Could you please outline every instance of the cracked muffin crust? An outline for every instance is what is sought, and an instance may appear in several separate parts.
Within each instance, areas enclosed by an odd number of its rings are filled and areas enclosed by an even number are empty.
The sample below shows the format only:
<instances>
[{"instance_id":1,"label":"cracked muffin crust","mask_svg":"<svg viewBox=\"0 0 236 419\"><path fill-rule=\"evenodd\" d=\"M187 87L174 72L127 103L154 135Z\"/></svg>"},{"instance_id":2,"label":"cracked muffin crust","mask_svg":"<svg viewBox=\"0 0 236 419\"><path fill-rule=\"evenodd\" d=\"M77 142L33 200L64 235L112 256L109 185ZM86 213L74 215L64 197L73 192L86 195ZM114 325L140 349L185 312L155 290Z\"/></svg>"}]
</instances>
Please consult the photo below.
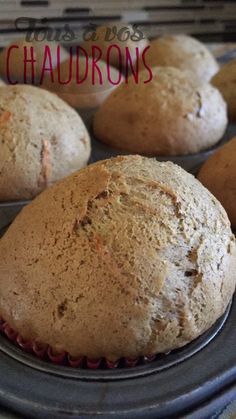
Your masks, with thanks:
<instances>
[{"instance_id":1,"label":"cracked muffin crust","mask_svg":"<svg viewBox=\"0 0 236 419\"><path fill-rule=\"evenodd\" d=\"M219 71L212 79L211 82L215 87L219 89L227 104L228 108L229 119L232 121L236 121L236 59L224 65Z\"/></svg>"},{"instance_id":2,"label":"cracked muffin crust","mask_svg":"<svg viewBox=\"0 0 236 419\"><path fill-rule=\"evenodd\" d=\"M124 356L132 358L168 351L186 344L207 330L225 310L235 289L236 250L235 242L226 213L218 201L192 176L176 165L138 156L128 156L99 162L79 171L46 190L21 212L0 241L0 315L10 326L26 340L49 344L55 353L66 351L73 357L84 355L92 359L104 358L114 361Z\"/></svg>"},{"instance_id":3,"label":"cracked muffin crust","mask_svg":"<svg viewBox=\"0 0 236 419\"><path fill-rule=\"evenodd\" d=\"M198 178L211 192L221 203L227 212L233 228L236 229L236 209L235 205L236 201L236 136L232 140L227 143L209 158L201 168L199 173Z\"/></svg>"},{"instance_id":4,"label":"cracked muffin crust","mask_svg":"<svg viewBox=\"0 0 236 419\"><path fill-rule=\"evenodd\" d=\"M23 199L30 199L39 193L45 188L56 181L86 165L90 155L90 140L89 135L80 117L74 110L55 95L37 87L22 85L0 87L0 145L1 149L0 158L0 201L11 201Z\"/></svg>"},{"instance_id":5,"label":"cracked muffin crust","mask_svg":"<svg viewBox=\"0 0 236 419\"><path fill-rule=\"evenodd\" d=\"M140 79L137 85L130 76L127 84L123 83L106 99L95 115L94 126L94 132L96 137L103 142L111 146L134 153L149 155L182 155L196 153L207 149L216 144L224 134L227 124L226 104L218 90L209 84L199 84L192 81L187 74L175 68L169 67L153 68L153 78L150 82L145 84L145 72L140 72Z\"/></svg>"},{"instance_id":6,"label":"cracked muffin crust","mask_svg":"<svg viewBox=\"0 0 236 419\"><path fill-rule=\"evenodd\" d=\"M179 34L177 35L167 35L154 40L150 44L150 48L146 54L145 60L147 64L152 67L161 66L171 66L181 70L188 71L190 76L201 82L208 82L220 68L216 60L212 54L204 44L196 39L187 35ZM144 64L140 61L141 69Z\"/></svg>"}]
</instances>

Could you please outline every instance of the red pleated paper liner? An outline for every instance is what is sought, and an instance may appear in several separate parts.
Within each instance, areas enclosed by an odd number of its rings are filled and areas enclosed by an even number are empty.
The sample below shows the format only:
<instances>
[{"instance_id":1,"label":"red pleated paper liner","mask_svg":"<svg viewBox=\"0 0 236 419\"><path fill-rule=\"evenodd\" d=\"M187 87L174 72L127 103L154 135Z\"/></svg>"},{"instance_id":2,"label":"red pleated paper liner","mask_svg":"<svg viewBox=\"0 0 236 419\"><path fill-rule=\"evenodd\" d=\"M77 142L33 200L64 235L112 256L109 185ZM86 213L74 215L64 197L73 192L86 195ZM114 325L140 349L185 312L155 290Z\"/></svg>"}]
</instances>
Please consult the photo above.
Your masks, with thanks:
<instances>
[{"instance_id":1,"label":"red pleated paper liner","mask_svg":"<svg viewBox=\"0 0 236 419\"><path fill-rule=\"evenodd\" d=\"M94 359L90 359L84 356L77 358L71 357L67 352L63 352L59 354L54 354L50 346L48 345L42 345L38 343L26 341L18 334L2 319L0 319L0 331L13 343L19 347L25 352L30 353L34 355L38 358L57 365L61 365L75 368L92 369L109 369L126 367L127 368L134 367L138 365L152 362L156 357L156 355L152 355L144 356L137 358L122 358L114 362L104 358Z\"/></svg>"}]
</instances>

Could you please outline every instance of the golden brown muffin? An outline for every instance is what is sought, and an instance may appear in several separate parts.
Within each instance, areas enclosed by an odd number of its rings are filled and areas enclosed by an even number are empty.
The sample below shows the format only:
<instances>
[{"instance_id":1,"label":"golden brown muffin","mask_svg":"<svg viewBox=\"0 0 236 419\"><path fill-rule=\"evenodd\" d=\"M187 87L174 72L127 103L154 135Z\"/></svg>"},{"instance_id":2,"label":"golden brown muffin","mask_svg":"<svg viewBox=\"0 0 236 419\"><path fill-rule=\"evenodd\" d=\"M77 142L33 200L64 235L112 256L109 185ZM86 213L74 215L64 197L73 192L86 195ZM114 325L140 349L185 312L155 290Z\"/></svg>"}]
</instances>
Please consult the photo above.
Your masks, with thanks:
<instances>
[{"instance_id":1,"label":"golden brown muffin","mask_svg":"<svg viewBox=\"0 0 236 419\"><path fill-rule=\"evenodd\" d=\"M74 357L84 355L93 359L104 357L113 361L123 356L134 358L143 355L165 352L184 345L197 337L210 327L224 312L235 290L236 249L228 218L222 206L194 177L172 163L162 163L138 156L128 156L98 162L63 180L45 191L20 213L0 242L0 316L26 340L49 344L55 352L67 351Z\"/></svg>"},{"instance_id":2,"label":"golden brown muffin","mask_svg":"<svg viewBox=\"0 0 236 419\"><path fill-rule=\"evenodd\" d=\"M92 58L87 60L83 57L79 57L78 62L76 57L73 57L72 62L72 66L69 59L63 62L60 67L60 80L58 81L58 74L57 69L54 70L53 81L49 75L45 78L42 86L55 93L73 107L75 108L90 109L99 106L106 98L117 86L111 83L108 78L107 65L105 62L99 61L99 67L100 73L95 69L93 74ZM119 75L119 71L113 67L109 67L109 77L113 82L122 81L124 76ZM78 85L77 75L77 67L79 72L79 80L86 79ZM69 84L64 84L60 83L60 81L69 81ZM70 66L71 66L71 72L72 76L70 81Z\"/></svg>"},{"instance_id":3,"label":"golden brown muffin","mask_svg":"<svg viewBox=\"0 0 236 419\"><path fill-rule=\"evenodd\" d=\"M43 66L45 50L45 46L49 46L50 50L52 65L54 68L57 64L57 48L60 47L60 60L61 62L68 58L68 53L62 46L55 42L45 41L36 41L28 42L23 39L14 41L0 53L0 75L3 79L7 80L7 57L8 51L13 45L18 47L11 50L9 60L9 73L10 77L13 82L24 83L24 48L26 48L27 54L27 58L30 59L31 55L30 49L33 48L33 56L36 61L34 65L34 71L35 77L34 84L38 84L40 82L41 74ZM26 80L27 84L32 83L32 67L30 63L26 66ZM47 69L49 64L47 59Z\"/></svg>"},{"instance_id":4,"label":"golden brown muffin","mask_svg":"<svg viewBox=\"0 0 236 419\"><path fill-rule=\"evenodd\" d=\"M94 126L94 132L96 137L103 142L119 149L146 155L182 155L200 152L216 144L221 138L225 131L227 124L226 105L219 91L208 84L200 85L194 82L183 72L175 68L167 67L153 68L153 78L150 82L145 84L146 75L145 71L140 73L139 83L135 84L131 76L128 80L128 84L124 83L115 90L106 100L95 115Z\"/></svg>"},{"instance_id":5,"label":"golden brown muffin","mask_svg":"<svg viewBox=\"0 0 236 419\"><path fill-rule=\"evenodd\" d=\"M236 59L224 65L216 75L215 75L211 81L213 85L219 89L225 100L228 106L229 119L232 121L236 121Z\"/></svg>"},{"instance_id":6,"label":"golden brown muffin","mask_svg":"<svg viewBox=\"0 0 236 419\"><path fill-rule=\"evenodd\" d=\"M233 228L236 228L236 136L231 141L227 143L208 159L201 169L198 176L199 180L214 194L224 207L227 212Z\"/></svg>"},{"instance_id":7,"label":"golden brown muffin","mask_svg":"<svg viewBox=\"0 0 236 419\"><path fill-rule=\"evenodd\" d=\"M112 46L109 60L109 64L115 67L119 68L121 63L121 65L123 68L127 67L126 52L127 47L133 63L135 63L137 59L137 53L136 48L138 48L138 56L140 56L145 48L149 45L149 41L145 38L141 39L137 33L135 36L134 30L131 25L124 22L112 22L102 26L96 28L96 35L97 39L95 41L91 40L84 41L81 45L91 57L92 53L93 55L92 48L94 46L100 48L102 54L101 59L107 63L107 56L108 50L112 45L116 45L119 49L121 56L121 62L120 62L118 49ZM118 33L119 35L112 36L112 32L110 33L113 27L117 28ZM110 40L106 40L106 35L108 32L109 36ZM130 35L135 38L136 40L131 39ZM140 36L144 36L143 34Z\"/></svg>"},{"instance_id":8,"label":"golden brown muffin","mask_svg":"<svg viewBox=\"0 0 236 419\"><path fill-rule=\"evenodd\" d=\"M188 71L190 76L202 82L208 82L219 69L219 66L214 57L204 44L198 41L198 40L186 35L178 34L180 35L167 35L159 38L151 42L150 47L145 56L145 63L151 67L160 66L169 66L177 68L181 70ZM144 64L140 61L141 69Z\"/></svg>"},{"instance_id":9,"label":"golden brown muffin","mask_svg":"<svg viewBox=\"0 0 236 419\"><path fill-rule=\"evenodd\" d=\"M90 139L87 131L79 115L68 105L55 95L37 87L22 85L0 87L0 142L1 146L0 161L0 201L11 201L23 199L29 199L36 195L49 185L54 182L86 165L90 154Z\"/></svg>"}]
</instances>

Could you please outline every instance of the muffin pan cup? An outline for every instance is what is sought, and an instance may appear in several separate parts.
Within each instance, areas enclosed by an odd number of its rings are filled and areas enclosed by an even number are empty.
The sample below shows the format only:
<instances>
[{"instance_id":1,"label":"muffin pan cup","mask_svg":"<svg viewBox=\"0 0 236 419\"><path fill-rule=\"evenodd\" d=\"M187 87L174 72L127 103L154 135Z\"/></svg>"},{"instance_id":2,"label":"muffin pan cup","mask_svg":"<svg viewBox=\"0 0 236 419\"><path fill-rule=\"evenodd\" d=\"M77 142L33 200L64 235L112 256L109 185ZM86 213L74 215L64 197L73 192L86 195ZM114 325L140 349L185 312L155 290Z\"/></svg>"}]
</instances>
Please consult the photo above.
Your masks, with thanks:
<instances>
[{"instance_id":1,"label":"muffin pan cup","mask_svg":"<svg viewBox=\"0 0 236 419\"><path fill-rule=\"evenodd\" d=\"M146 365L153 362L154 367L154 371L160 371L174 365L187 359L202 349L214 338L224 325L229 313L230 307L228 308L222 317L209 330L189 344L181 348L166 354L162 354L141 356L138 358L121 358L114 362L104 358L90 359L85 356L81 356L76 358L71 357L68 353L64 351L60 353L54 353L49 345L43 345L33 341L31 342L25 340L16 332L0 317L0 333L12 343L21 350L32 355L42 360L46 363L53 364L65 367L69 367L87 370L98 370L102 371L110 369L118 369L122 370ZM134 371L134 375L136 376L138 371ZM19 360L21 356L19 352ZM61 373L63 376L63 372L61 369ZM48 371L51 369L48 366Z\"/></svg>"},{"instance_id":2,"label":"muffin pan cup","mask_svg":"<svg viewBox=\"0 0 236 419\"><path fill-rule=\"evenodd\" d=\"M0 230L6 228L14 219L24 206L28 204L31 201L18 201L16 202L12 202L0 203Z\"/></svg>"},{"instance_id":3,"label":"muffin pan cup","mask_svg":"<svg viewBox=\"0 0 236 419\"><path fill-rule=\"evenodd\" d=\"M9 326L4 320L0 318L0 332L12 342L17 346L24 351L33 355L40 359L53 364L58 365L66 366L74 368L93 369L102 369L125 368L135 367L137 365L143 365L153 361L156 359L156 355L150 355L144 356L137 358L121 358L116 361L112 361L106 358L90 359L84 356L76 357L78 358L72 357L68 353L64 351L60 353L54 354L50 346L46 345L39 344L35 342L26 341Z\"/></svg>"},{"instance_id":4,"label":"muffin pan cup","mask_svg":"<svg viewBox=\"0 0 236 419\"><path fill-rule=\"evenodd\" d=\"M24 417L65 419L69 416L75 418L95 417L114 418L154 418L181 417L188 413L191 418L208 417L227 403L236 395L236 353L235 349L236 331L236 300L210 330L190 344L167 355L159 355L151 362L130 367L123 367L111 369L75 368L44 361L27 352L27 348L21 349L14 344L9 338L15 340L16 336L10 329L8 339L1 333L0 338L0 404L6 409L11 409Z\"/></svg>"}]
</instances>

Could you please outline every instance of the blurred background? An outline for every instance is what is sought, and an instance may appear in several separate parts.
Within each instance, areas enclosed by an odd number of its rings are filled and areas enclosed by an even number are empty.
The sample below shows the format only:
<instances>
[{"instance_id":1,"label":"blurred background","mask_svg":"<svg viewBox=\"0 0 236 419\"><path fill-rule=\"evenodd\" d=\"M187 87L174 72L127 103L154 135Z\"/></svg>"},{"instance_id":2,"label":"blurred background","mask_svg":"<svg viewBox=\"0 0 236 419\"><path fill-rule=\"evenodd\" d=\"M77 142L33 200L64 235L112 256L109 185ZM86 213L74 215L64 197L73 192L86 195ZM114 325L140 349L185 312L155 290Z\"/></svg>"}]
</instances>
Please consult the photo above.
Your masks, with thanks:
<instances>
[{"instance_id":1,"label":"blurred background","mask_svg":"<svg viewBox=\"0 0 236 419\"><path fill-rule=\"evenodd\" d=\"M0 47L5 46L16 37L15 19L21 17L27 17L40 19L47 18L47 22L37 22L37 28L44 28L48 26L57 29L63 28L66 23L76 31L77 36L76 43L80 41L82 30L90 23L101 24L113 20L122 20L139 25L149 38L153 38L164 33L186 33L191 34L206 42L216 43L223 42L236 42L236 1L208 0L114 0L63 0L0 0ZM24 25L22 25L22 38L24 35Z\"/></svg>"}]
</instances>

